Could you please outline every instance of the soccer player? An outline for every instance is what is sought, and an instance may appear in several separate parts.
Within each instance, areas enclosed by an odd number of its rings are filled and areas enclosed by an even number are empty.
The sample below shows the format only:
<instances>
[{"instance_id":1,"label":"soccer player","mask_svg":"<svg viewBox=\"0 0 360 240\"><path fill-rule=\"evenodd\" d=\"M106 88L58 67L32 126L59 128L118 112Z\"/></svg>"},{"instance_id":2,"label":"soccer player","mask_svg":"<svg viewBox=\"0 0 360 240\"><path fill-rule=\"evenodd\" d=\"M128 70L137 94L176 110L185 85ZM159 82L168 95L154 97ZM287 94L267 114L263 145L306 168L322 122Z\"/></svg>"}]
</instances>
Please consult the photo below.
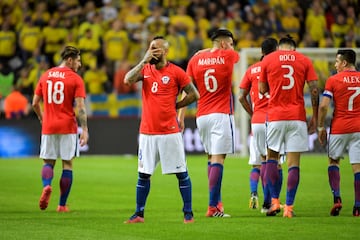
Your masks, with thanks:
<instances>
[{"instance_id":1,"label":"soccer player","mask_svg":"<svg viewBox=\"0 0 360 240\"><path fill-rule=\"evenodd\" d=\"M327 112L332 99L333 100L334 110L330 128L330 133L328 141L328 155L329 159L328 174L329 182L333 196L334 204L330 212L330 216L338 216L342 206L340 194L340 174L339 170L340 164L340 160L346 151L348 151L350 163L354 174L354 185L355 201L353 209L353 216L360 216L360 127L359 123L360 119L360 72L356 70L355 66L356 60L356 53L350 49L342 49L337 51L335 65L337 72L334 76L329 77L326 83L319 109L318 122L318 135L320 143L324 145L327 139L327 132L325 126L325 121Z\"/></svg>"},{"instance_id":2,"label":"soccer player","mask_svg":"<svg viewBox=\"0 0 360 240\"><path fill-rule=\"evenodd\" d=\"M234 153L234 132L235 128L234 123L233 107L232 82L233 66L239 59L239 55L233 48L234 41L232 33L225 29L217 29L211 37L214 46L210 49L201 51L190 59L187 69L187 73L195 84L200 92L200 98L198 102L198 108L196 116L196 121L202 143L207 154L208 165L209 204L206 217L219 217L230 216L224 213L223 206L220 197L224 163L227 154Z\"/></svg>"},{"instance_id":3,"label":"soccer player","mask_svg":"<svg viewBox=\"0 0 360 240\"><path fill-rule=\"evenodd\" d=\"M144 212L146 201L150 188L150 178L160 161L163 174L175 174L178 180L179 188L183 201L184 223L190 223L194 222L192 208L192 187L186 164L183 139L179 125L177 121L177 109L181 108L195 101L199 98L199 93L184 70L167 60L169 44L163 37L159 36L153 39L143 59L125 75L124 83L131 84L142 80L142 98L143 102L141 123L140 124L140 131L138 157L138 181L136 187L136 208L135 212L125 223L144 223ZM181 100L177 101L178 94L182 91L186 91L187 96Z\"/></svg>"},{"instance_id":4,"label":"soccer player","mask_svg":"<svg viewBox=\"0 0 360 240\"><path fill-rule=\"evenodd\" d=\"M306 82L310 89L313 114L309 124L309 131L316 131L316 123L318 111L319 99L319 94L317 84L317 76L313 67L310 59L304 55L296 51L296 42L289 36L282 38L279 42L279 50L267 55L262 61L262 69L259 81L259 92L265 96L270 95L268 104L266 137L267 147L267 159L265 177L267 183L272 197L272 203L267 215L272 216L276 215L280 210L279 194L280 190L276 184L279 178L279 173L277 168L279 159L281 145L284 144L284 150L287 154L288 175L287 184L286 203L284 210L283 217L294 217L293 206L299 182L300 164L300 158L301 152L308 151L308 131L306 115L304 104L304 95L303 90Z\"/></svg>"},{"instance_id":5,"label":"soccer player","mask_svg":"<svg viewBox=\"0 0 360 240\"><path fill-rule=\"evenodd\" d=\"M239 89L240 87L239 101L245 110L251 117L251 123L252 135L250 139L250 148L249 146L250 153L249 164L253 166L250 173L250 187L251 195L249 203L249 207L253 209L258 209L258 191L257 193L259 177L261 179L264 195L264 201L261 212L266 213L270 207L271 203L271 197L267 186L265 183L264 175L266 167L266 147L265 138L266 140L265 127L266 116L269 94L266 98L264 95L259 94L258 87L258 80L260 76L261 68L261 60L267 55L277 50L278 44L277 40L273 38L267 38L262 43L261 47L263 56L262 56L260 61L254 64L248 68L240 84ZM282 179L282 169L279 163L279 175L278 184L280 184L279 189L281 189ZM247 98L250 94L251 99Z\"/></svg>"},{"instance_id":6,"label":"soccer player","mask_svg":"<svg viewBox=\"0 0 360 240\"><path fill-rule=\"evenodd\" d=\"M42 169L42 177L43 189L39 204L41 211L47 208L52 190L51 184L53 179L55 162L58 158L62 159L62 165L63 169L60 181L60 199L57 212L68 212L69 210L66 204L70 191L73 179L72 163L75 157L79 156L79 145L84 146L88 140L87 115L84 100L86 96L84 83L81 77L76 73L81 66L80 56L80 52L77 48L70 46L66 46L61 53L62 62L59 66L49 69L41 76L37 85L33 99L32 106L42 125L42 130L40 156L44 162ZM78 126L74 109L75 104L77 115L82 131L79 141L77 133ZM39 106L43 101L43 109Z\"/></svg>"}]
</instances>

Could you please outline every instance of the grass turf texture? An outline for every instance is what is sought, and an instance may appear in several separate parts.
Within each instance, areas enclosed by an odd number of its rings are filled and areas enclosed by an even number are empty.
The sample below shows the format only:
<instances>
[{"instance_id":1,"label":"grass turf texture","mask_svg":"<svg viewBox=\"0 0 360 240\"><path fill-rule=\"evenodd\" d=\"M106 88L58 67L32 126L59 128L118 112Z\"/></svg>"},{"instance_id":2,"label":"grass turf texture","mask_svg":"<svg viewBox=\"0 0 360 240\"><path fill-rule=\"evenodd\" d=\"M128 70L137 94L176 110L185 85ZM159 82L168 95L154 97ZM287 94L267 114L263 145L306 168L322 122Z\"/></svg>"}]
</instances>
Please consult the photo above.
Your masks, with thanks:
<instances>
[{"instance_id":1,"label":"grass turf texture","mask_svg":"<svg viewBox=\"0 0 360 240\"><path fill-rule=\"evenodd\" d=\"M343 208L339 217L330 217L329 214L333 199L328 184L326 155L303 155L301 164L300 183L294 209L297 216L291 219L282 218L282 213L275 217L266 217L257 210L248 209L249 193L249 175L250 167L245 158L230 157L226 160L223 180L222 195L226 213L231 214L232 218L208 218L204 216L207 209L208 198L207 175L207 164L204 156L188 156L188 165L193 187L193 207L195 218L195 224L183 224L182 203L175 175L161 175L160 166L152 178L151 188L146 207L144 224L122 224L127 218L133 214L135 206L135 187L137 180L137 157L113 156L82 156L74 161L74 181L68 201L71 213L57 213L56 209L59 199L59 180L61 173L61 163L58 162L54 172L53 191L47 211L40 211L38 203L42 188L40 176L42 161L37 158L6 160L0 160L0 239L157 239L326 239L355 239L358 233L360 219L352 216L352 210L354 198L353 189L353 175L347 158L341 162L341 190L343 202ZM284 166L284 180L281 197L284 203L286 186L287 168ZM260 204L262 204L262 194L260 194Z\"/></svg>"}]
</instances>

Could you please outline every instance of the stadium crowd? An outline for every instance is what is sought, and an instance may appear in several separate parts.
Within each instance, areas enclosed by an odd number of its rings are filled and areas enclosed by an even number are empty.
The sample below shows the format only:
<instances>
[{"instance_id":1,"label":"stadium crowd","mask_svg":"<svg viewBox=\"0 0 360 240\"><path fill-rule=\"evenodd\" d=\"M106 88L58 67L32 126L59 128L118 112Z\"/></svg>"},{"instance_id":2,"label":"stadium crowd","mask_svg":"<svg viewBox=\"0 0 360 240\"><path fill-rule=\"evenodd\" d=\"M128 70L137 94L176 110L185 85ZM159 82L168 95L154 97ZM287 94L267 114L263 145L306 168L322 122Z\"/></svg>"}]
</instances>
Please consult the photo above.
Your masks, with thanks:
<instances>
[{"instance_id":1,"label":"stadium crowd","mask_svg":"<svg viewBox=\"0 0 360 240\"><path fill-rule=\"evenodd\" d=\"M30 103L39 76L47 69L59 64L61 59L59 54L64 46L69 45L75 46L81 50L82 67L79 73L84 80L88 94L114 93L119 94L137 92L136 86L131 88L124 87L123 82L125 74L143 54L151 39L157 35L164 35L171 45L167 59L185 69L189 59L197 50L211 46L210 34L217 28L226 28L233 32L236 41L235 50L252 47L260 47L260 43L267 37L279 39L287 34L291 34L299 47L337 48L342 47L354 48L360 46L360 2L356 0L300 0L220 0L216 1L202 0L108 0L96 1L74 0L51 0L47 1L37 0L1 0L0 5L0 104L1 119L5 116L4 109L6 96L15 95L15 99L22 94ZM21 113L32 112L28 108ZM20 117L15 115L9 117Z\"/></svg>"}]
</instances>

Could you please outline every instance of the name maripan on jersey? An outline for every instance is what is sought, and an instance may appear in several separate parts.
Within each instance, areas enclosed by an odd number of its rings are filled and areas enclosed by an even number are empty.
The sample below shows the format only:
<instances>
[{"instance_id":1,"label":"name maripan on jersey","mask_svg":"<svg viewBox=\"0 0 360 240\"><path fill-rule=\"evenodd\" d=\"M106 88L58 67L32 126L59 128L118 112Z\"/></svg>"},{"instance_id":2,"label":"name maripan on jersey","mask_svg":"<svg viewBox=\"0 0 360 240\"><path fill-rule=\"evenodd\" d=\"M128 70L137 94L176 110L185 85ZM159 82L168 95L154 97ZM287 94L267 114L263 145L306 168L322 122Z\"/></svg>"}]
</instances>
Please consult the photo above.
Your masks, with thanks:
<instances>
[{"instance_id":1,"label":"name maripan on jersey","mask_svg":"<svg viewBox=\"0 0 360 240\"><path fill-rule=\"evenodd\" d=\"M198 61L198 65L224 65L225 63L225 58L223 57L216 57L212 58L200 58Z\"/></svg>"},{"instance_id":2,"label":"name maripan on jersey","mask_svg":"<svg viewBox=\"0 0 360 240\"><path fill-rule=\"evenodd\" d=\"M343 78L343 82L346 83L360 83L360 77L358 76L344 76Z\"/></svg>"},{"instance_id":3,"label":"name maripan on jersey","mask_svg":"<svg viewBox=\"0 0 360 240\"><path fill-rule=\"evenodd\" d=\"M52 72L54 71L49 71L48 74L48 78L60 78L65 79L65 74L64 72L56 71Z\"/></svg>"}]
</instances>

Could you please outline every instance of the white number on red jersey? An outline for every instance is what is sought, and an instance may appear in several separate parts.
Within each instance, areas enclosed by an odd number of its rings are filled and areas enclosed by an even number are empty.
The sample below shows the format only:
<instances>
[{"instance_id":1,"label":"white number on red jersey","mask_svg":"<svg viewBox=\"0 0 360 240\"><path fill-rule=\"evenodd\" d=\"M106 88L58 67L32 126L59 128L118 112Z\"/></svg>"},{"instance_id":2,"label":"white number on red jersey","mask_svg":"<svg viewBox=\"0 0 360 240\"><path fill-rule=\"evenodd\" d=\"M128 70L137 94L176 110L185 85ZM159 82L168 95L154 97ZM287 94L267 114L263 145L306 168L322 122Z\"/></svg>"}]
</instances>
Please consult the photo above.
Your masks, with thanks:
<instances>
[{"instance_id":1,"label":"white number on red jersey","mask_svg":"<svg viewBox=\"0 0 360 240\"><path fill-rule=\"evenodd\" d=\"M353 104L354 100L360 93L360 87L348 87L348 90L355 90L355 93L353 94L349 97L348 106L348 110L351 111L353 110Z\"/></svg>"},{"instance_id":2,"label":"white number on red jersey","mask_svg":"<svg viewBox=\"0 0 360 240\"><path fill-rule=\"evenodd\" d=\"M282 65L281 68L286 68L290 71L288 73L283 75L284 78L288 78L289 80L289 85L283 86L282 87L283 90L288 90L294 87L295 81L293 76L294 72L293 66L289 65Z\"/></svg>"},{"instance_id":3,"label":"white number on red jersey","mask_svg":"<svg viewBox=\"0 0 360 240\"><path fill-rule=\"evenodd\" d=\"M204 81L206 90L210 92L215 92L217 90L218 86L216 77L213 75L210 74L215 72L215 69L208 69L204 74ZM211 82L212 84L210 84L210 80ZM210 86L212 85L212 87Z\"/></svg>"},{"instance_id":4,"label":"white number on red jersey","mask_svg":"<svg viewBox=\"0 0 360 240\"><path fill-rule=\"evenodd\" d=\"M153 82L151 89L152 92L155 93L158 91L158 83L157 82Z\"/></svg>"},{"instance_id":5,"label":"white number on red jersey","mask_svg":"<svg viewBox=\"0 0 360 240\"><path fill-rule=\"evenodd\" d=\"M60 81L58 81L53 84L53 82L49 80L47 80L47 87L48 103L50 104L54 102L56 104L62 104L64 100L64 83Z\"/></svg>"}]
</instances>

